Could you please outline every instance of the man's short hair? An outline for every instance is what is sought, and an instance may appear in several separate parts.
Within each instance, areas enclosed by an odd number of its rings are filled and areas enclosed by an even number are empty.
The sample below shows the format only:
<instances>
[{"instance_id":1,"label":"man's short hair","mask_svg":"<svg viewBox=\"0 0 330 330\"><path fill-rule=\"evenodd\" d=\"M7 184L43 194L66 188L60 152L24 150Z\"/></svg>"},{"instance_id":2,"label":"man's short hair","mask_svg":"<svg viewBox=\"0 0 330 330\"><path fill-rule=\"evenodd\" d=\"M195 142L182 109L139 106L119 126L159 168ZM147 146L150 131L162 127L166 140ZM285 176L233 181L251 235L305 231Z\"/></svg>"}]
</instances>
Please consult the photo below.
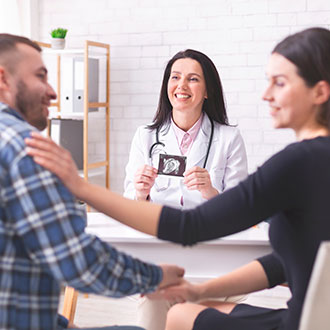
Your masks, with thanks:
<instances>
[{"instance_id":1,"label":"man's short hair","mask_svg":"<svg viewBox=\"0 0 330 330\"><path fill-rule=\"evenodd\" d=\"M35 49L39 52L42 51L39 45L26 37L4 33L0 33L0 65L2 65L12 72L14 71L15 65L20 58L18 49L17 48L17 44L24 44L29 46Z\"/></svg>"}]
</instances>

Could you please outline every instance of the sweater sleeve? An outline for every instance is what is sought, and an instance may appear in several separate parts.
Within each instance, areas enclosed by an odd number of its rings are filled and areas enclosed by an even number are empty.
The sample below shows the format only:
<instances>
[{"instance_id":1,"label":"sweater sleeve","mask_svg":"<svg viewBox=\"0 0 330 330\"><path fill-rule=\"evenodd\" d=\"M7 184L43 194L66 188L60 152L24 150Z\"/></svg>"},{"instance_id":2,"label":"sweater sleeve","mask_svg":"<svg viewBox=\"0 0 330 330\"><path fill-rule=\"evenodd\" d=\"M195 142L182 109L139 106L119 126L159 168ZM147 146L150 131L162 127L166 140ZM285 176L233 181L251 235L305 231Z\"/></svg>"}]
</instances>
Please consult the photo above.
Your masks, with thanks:
<instances>
[{"instance_id":1,"label":"sweater sleeve","mask_svg":"<svg viewBox=\"0 0 330 330\"><path fill-rule=\"evenodd\" d=\"M158 229L158 237L165 240L168 240L186 245L191 245L201 241L209 240L229 235L246 229L270 217L279 212L287 210L296 206L299 201L299 196L298 192L303 190L302 184L300 179L304 174L300 173L301 163L299 150L294 147L288 147L274 156L265 163L255 172L237 186L226 191L194 209L182 211L166 207L162 208Z\"/></svg>"},{"instance_id":2,"label":"sweater sleeve","mask_svg":"<svg viewBox=\"0 0 330 330\"><path fill-rule=\"evenodd\" d=\"M284 283L286 280L283 266L281 262L278 257L275 256L274 253L272 253L265 256L261 257L257 259L263 267L269 282L269 288L275 287L277 285Z\"/></svg>"}]
</instances>

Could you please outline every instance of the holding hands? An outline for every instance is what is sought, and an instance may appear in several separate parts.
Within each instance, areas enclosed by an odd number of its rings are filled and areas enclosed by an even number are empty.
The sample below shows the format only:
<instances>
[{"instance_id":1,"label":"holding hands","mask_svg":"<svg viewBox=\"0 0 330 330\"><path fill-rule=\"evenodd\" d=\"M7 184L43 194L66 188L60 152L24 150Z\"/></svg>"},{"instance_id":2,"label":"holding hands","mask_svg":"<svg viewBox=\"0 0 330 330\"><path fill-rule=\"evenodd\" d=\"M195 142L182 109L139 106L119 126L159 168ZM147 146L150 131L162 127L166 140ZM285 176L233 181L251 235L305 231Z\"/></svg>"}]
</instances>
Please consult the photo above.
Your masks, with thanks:
<instances>
[{"instance_id":1,"label":"holding hands","mask_svg":"<svg viewBox=\"0 0 330 330\"><path fill-rule=\"evenodd\" d=\"M181 267L175 265L165 264L161 264L159 265L163 272L163 278L158 287L158 290L162 290L165 288L181 283L182 279L184 275L184 269Z\"/></svg>"},{"instance_id":2,"label":"holding hands","mask_svg":"<svg viewBox=\"0 0 330 330\"><path fill-rule=\"evenodd\" d=\"M139 168L135 174L134 179L134 185L136 192L136 199L139 200L147 200L150 193L150 191L154 184L157 176L157 169L151 166L147 165L143 165L143 166Z\"/></svg>"},{"instance_id":3,"label":"holding hands","mask_svg":"<svg viewBox=\"0 0 330 330\"><path fill-rule=\"evenodd\" d=\"M187 186L188 190L197 190L201 192L203 198L208 200L219 194L219 193L212 185L210 176L208 171L204 168L202 168L198 166L195 166L185 172L184 175L184 184Z\"/></svg>"},{"instance_id":4,"label":"holding hands","mask_svg":"<svg viewBox=\"0 0 330 330\"><path fill-rule=\"evenodd\" d=\"M198 284L193 284L181 277L179 283L169 286L163 289L160 289L153 293L146 295L150 299L164 299L170 302L171 304L188 302L195 302L201 300L201 286Z\"/></svg>"}]
</instances>

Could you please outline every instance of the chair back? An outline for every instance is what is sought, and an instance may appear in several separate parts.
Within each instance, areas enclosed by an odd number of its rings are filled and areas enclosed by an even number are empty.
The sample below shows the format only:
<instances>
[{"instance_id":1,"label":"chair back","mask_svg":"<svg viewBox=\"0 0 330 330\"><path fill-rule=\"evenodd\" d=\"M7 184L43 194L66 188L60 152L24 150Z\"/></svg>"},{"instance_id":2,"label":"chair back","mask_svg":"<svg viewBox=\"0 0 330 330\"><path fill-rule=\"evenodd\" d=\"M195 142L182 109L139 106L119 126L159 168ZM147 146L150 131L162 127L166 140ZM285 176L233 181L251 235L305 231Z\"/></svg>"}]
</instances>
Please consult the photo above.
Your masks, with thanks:
<instances>
[{"instance_id":1,"label":"chair back","mask_svg":"<svg viewBox=\"0 0 330 330\"><path fill-rule=\"evenodd\" d=\"M301 317L299 330L330 330L330 241L321 242L313 268L312 274L310 280L306 294Z\"/></svg>"}]
</instances>

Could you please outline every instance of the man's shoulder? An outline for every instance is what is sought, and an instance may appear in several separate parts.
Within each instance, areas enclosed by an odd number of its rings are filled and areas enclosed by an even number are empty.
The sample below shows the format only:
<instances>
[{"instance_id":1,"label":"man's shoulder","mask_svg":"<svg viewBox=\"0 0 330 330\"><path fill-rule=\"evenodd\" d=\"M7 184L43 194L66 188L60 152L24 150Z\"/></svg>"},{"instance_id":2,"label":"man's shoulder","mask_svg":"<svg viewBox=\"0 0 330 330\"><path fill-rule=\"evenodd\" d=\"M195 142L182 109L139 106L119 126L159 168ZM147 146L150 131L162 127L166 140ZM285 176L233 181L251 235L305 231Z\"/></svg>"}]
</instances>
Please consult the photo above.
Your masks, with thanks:
<instances>
[{"instance_id":1,"label":"man's shoulder","mask_svg":"<svg viewBox=\"0 0 330 330\"><path fill-rule=\"evenodd\" d=\"M0 128L1 140L10 142L14 139L18 139L21 140L28 136L32 130L35 130L32 126L25 121L15 116L10 113L2 111L0 111Z\"/></svg>"},{"instance_id":2,"label":"man's shoulder","mask_svg":"<svg viewBox=\"0 0 330 330\"><path fill-rule=\"evenodd\" d=\"M9 163L13 162L16 157L22 154L25 148L25 144L24 139L30 135L30 133L34 128L24 121L6 112L0 111L0 157L2 162L5 161Z\"/></svg>"}]
</instances>

